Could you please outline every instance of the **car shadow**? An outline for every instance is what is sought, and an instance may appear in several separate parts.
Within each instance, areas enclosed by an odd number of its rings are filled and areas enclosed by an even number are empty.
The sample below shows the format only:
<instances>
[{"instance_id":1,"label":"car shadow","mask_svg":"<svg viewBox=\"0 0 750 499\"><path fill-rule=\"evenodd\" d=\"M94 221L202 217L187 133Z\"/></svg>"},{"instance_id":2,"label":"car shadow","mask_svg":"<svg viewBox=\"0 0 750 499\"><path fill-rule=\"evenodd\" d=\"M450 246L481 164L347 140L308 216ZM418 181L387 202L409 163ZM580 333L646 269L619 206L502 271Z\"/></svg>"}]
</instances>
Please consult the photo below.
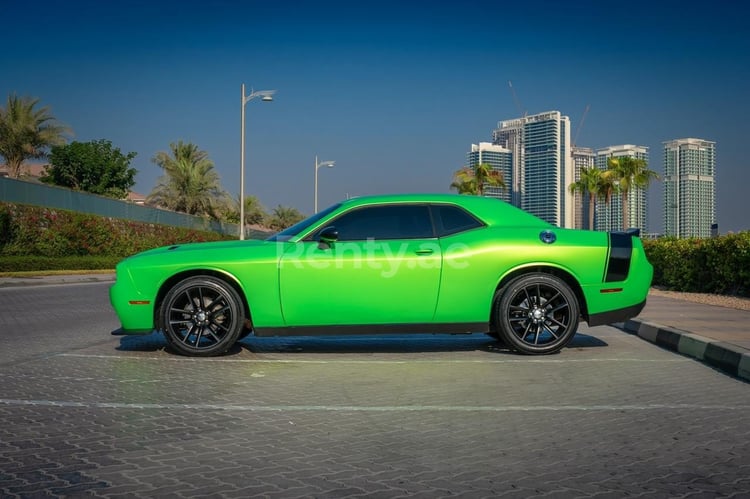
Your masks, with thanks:
<instances>
[{"instance_id":1,"label":"car shadow","mask_svg":"<svg viewBox=\"0 0 750 499\"><path fill-rule=\"evenodd\" d=\"M575 348L589 348L604 347L608 346L608 343L594 336L589 335L578 332L573 338L567 346L568 349Z\"/></svg>"},{"instance_id":2,"label":"car shadow","mask_svg":"<svg viewBox=\"0 0 750 499\"><path fill-rule=\"evenodd\" d=\"M174 352L170 350L166 341L162 333L156 331L146 335L126 335L120 337L120 343L116 348L117 351L135 352L152 352L164 350L174 353Z\"/></svg>"},{"instance_id":3,"label":"car shadow","mask_svg":"<svg viewBox=\"0 0 750 499\"><path fill-rule=\"evenodd\" d=\"M394 335L289 337L246 337L237 344L253 353L288 353L292 354L307 353L418 353L441 352L484 351L516 355L508 347L501 342L483 333L450 335L444 334L416 334ZM607 343L593 336L577 333L566 349L581 349L607 346Z\"/></svg>"},{"instance_id":4,"label":"car shadow","mask_svg":"<svg viewBox=\"0 0 750 499\"><path fill-rule=\"evenodd\" d=\"M248 336L240 342L241 346L254 353L400 353L453 352L497 349L500 345L496 340L484 334L464 334L460 335L430 334L384 334L378 335L344 336L318 336L262 337Z\"/></svg>"},{"instance_id":5,"label":"car shadow","mask_svg":"<svg viewBox=\"0 0 750 499\"><path fill-rule=\"evenodd\" d=\"M450 335L444 334L420 334L344 336L318 336L262 337L247 336L227 351L223 356L234 356L246 351L254 354L271 353L302 354L307 353L359 353L366 354L389 353L415 353L483 351L503 354L516 355L510 349L499 341L484 333ZM162 333L154 332L147 335L122 336L116 350L127 352L154 352L161 351L173 355L180 355L169 347ZM584 349L608 346L607 343L595 337L578 332L566 349Z\"/></svg>"}]
</instances>

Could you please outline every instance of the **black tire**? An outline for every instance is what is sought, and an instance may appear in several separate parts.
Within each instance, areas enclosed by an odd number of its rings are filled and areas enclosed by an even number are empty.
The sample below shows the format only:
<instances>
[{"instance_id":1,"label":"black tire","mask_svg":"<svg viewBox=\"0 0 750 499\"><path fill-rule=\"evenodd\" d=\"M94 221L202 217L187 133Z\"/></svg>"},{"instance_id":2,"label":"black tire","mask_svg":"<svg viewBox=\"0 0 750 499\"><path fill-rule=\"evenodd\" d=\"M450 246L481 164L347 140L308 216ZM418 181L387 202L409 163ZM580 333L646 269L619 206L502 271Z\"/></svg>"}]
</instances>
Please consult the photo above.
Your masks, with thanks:
<instances>
[{"instance_id":1,"label":"black tire","mask_svg":"<svg viewBox=\"0 0 750 499\"><path fill-rule=\"evenodd\" d=\"M517 352L530 355L540 355L556 353L566 346L576 333L579 321L579 305L575 295L568 285L561 279L553 275L541 273L532 273L515 278L500 291L495 302L495 311L496 328L505 344Z\"/></svg>"},{"instance_id":2,"label":"black tire","mask_svg":"<svg viewBox=\"0 0 750 499\"><path fill-rule=\"evenodd\" d=\"M188 356L212 356L224 353L235 344L243 328L244 318L242 302L234 288L218 278L207 276L196 276L182 280L170 289L161 305L160 315L164 334L170 346L179 353Z\"/></svg>"}]
</instances>

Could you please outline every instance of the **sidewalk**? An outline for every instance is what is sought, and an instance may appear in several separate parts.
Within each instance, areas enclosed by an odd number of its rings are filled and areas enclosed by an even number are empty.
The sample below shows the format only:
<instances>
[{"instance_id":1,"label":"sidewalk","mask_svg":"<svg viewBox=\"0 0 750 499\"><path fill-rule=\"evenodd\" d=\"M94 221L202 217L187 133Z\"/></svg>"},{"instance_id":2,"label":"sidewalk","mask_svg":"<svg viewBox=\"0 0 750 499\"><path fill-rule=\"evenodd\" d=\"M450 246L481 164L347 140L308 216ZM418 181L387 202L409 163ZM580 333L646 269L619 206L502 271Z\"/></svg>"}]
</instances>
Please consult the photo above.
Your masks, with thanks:
<instances>
[{"instance_id":1,"label":"sidewalk","mask_svg":"<svg viewBox=\"0 0 750 499\"><path fill-rule=\"evenodd\" d=\"M649 294L647 305L638 317L615 326L664 348L699 360L715 368L746 381L750 381L750 311L741 310L712 305L706 305L658 295ZM16 278L0 277L0 288L17 286L62 284L96 282L114 282L115 274L80 274Z\"/></svg>"},{"instance_id":2,"label":"sidewalk","mask_svg":"<svg viewBox=\"0 0 750 499\"><path fill-rule=\"evenodd\" d=\"M699 360L715 368L744 380L750 382L750 311L696 303L673 298L649 294L647 305L639 316L621 325L624 330L667 349Z\"/></svg>"},{"instance_id":3,"label":"sidewalk","mask_svg":"<svg viewBox=\"0 0 750 499\"><path fill-rule=\"evenodd\" d=\"M61 284L95 282L114 282L116 276L112 273L110 274L86 274L64 275L37 276L35 277L0 277L0 288L18 286L40 285Z\"/></svg>"}]
</instances>

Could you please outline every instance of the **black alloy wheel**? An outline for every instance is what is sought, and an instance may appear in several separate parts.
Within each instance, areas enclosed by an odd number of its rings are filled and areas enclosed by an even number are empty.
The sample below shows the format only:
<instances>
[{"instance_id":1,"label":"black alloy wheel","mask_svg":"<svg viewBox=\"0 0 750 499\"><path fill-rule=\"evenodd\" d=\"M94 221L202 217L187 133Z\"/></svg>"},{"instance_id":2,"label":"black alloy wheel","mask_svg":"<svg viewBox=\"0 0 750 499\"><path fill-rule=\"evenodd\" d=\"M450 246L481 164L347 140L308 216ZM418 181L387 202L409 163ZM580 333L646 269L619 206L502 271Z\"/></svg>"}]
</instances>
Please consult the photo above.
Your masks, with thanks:
<instances>
[{"instance_id":1,"label":"black alloy wheel","mask_svg":"<svg viewBox=\"0 0 750 499\"><path fill-rule=\"evenodd\" d=\"M523 354L537 355L556 353L566 346L575 334L578 326L580 310L575 294L563 280L551 274L533 273L518 277L509 283L500 291L496 306L495 315L497 322L496 327L507 346Z\"/></svg>"},{"instance_id":2,"label":"black alloy wheel","mask_svg":"<svg viewBox=\"0 0 750 499\"><path fill-rule=\"evenodd\" d=\"M161 318L164 334L170 346L180 354L191 356L210 356L222 354L235 344L243 328L244 323L242 302L234 288L218 278L210 276L195 276L180 281L168 292L161 306Z\"/></svg>"}]
</instances>

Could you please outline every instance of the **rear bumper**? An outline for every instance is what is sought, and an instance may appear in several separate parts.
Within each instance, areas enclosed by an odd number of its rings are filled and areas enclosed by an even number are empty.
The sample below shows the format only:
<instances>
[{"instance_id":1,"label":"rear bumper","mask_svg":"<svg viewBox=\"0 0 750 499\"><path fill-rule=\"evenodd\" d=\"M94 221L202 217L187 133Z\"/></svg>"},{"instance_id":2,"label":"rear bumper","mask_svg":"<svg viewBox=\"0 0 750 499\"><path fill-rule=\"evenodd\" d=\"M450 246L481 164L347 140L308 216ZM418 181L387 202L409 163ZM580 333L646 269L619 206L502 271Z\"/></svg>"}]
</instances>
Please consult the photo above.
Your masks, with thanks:
<instances>
[{"instance_id":1,"label":"rear bumper","mask_svg":"<svg viewBox=\"0 0 750 499\"><path fill-rule=\"evenodd\" d=\"M622 322L637 316L642 311L646 304L645 298L641 303L631 306L623 308L595 314L589 315L587 322L589 326L594 326L610 324Z\"/></svg>"}]
</instances>

